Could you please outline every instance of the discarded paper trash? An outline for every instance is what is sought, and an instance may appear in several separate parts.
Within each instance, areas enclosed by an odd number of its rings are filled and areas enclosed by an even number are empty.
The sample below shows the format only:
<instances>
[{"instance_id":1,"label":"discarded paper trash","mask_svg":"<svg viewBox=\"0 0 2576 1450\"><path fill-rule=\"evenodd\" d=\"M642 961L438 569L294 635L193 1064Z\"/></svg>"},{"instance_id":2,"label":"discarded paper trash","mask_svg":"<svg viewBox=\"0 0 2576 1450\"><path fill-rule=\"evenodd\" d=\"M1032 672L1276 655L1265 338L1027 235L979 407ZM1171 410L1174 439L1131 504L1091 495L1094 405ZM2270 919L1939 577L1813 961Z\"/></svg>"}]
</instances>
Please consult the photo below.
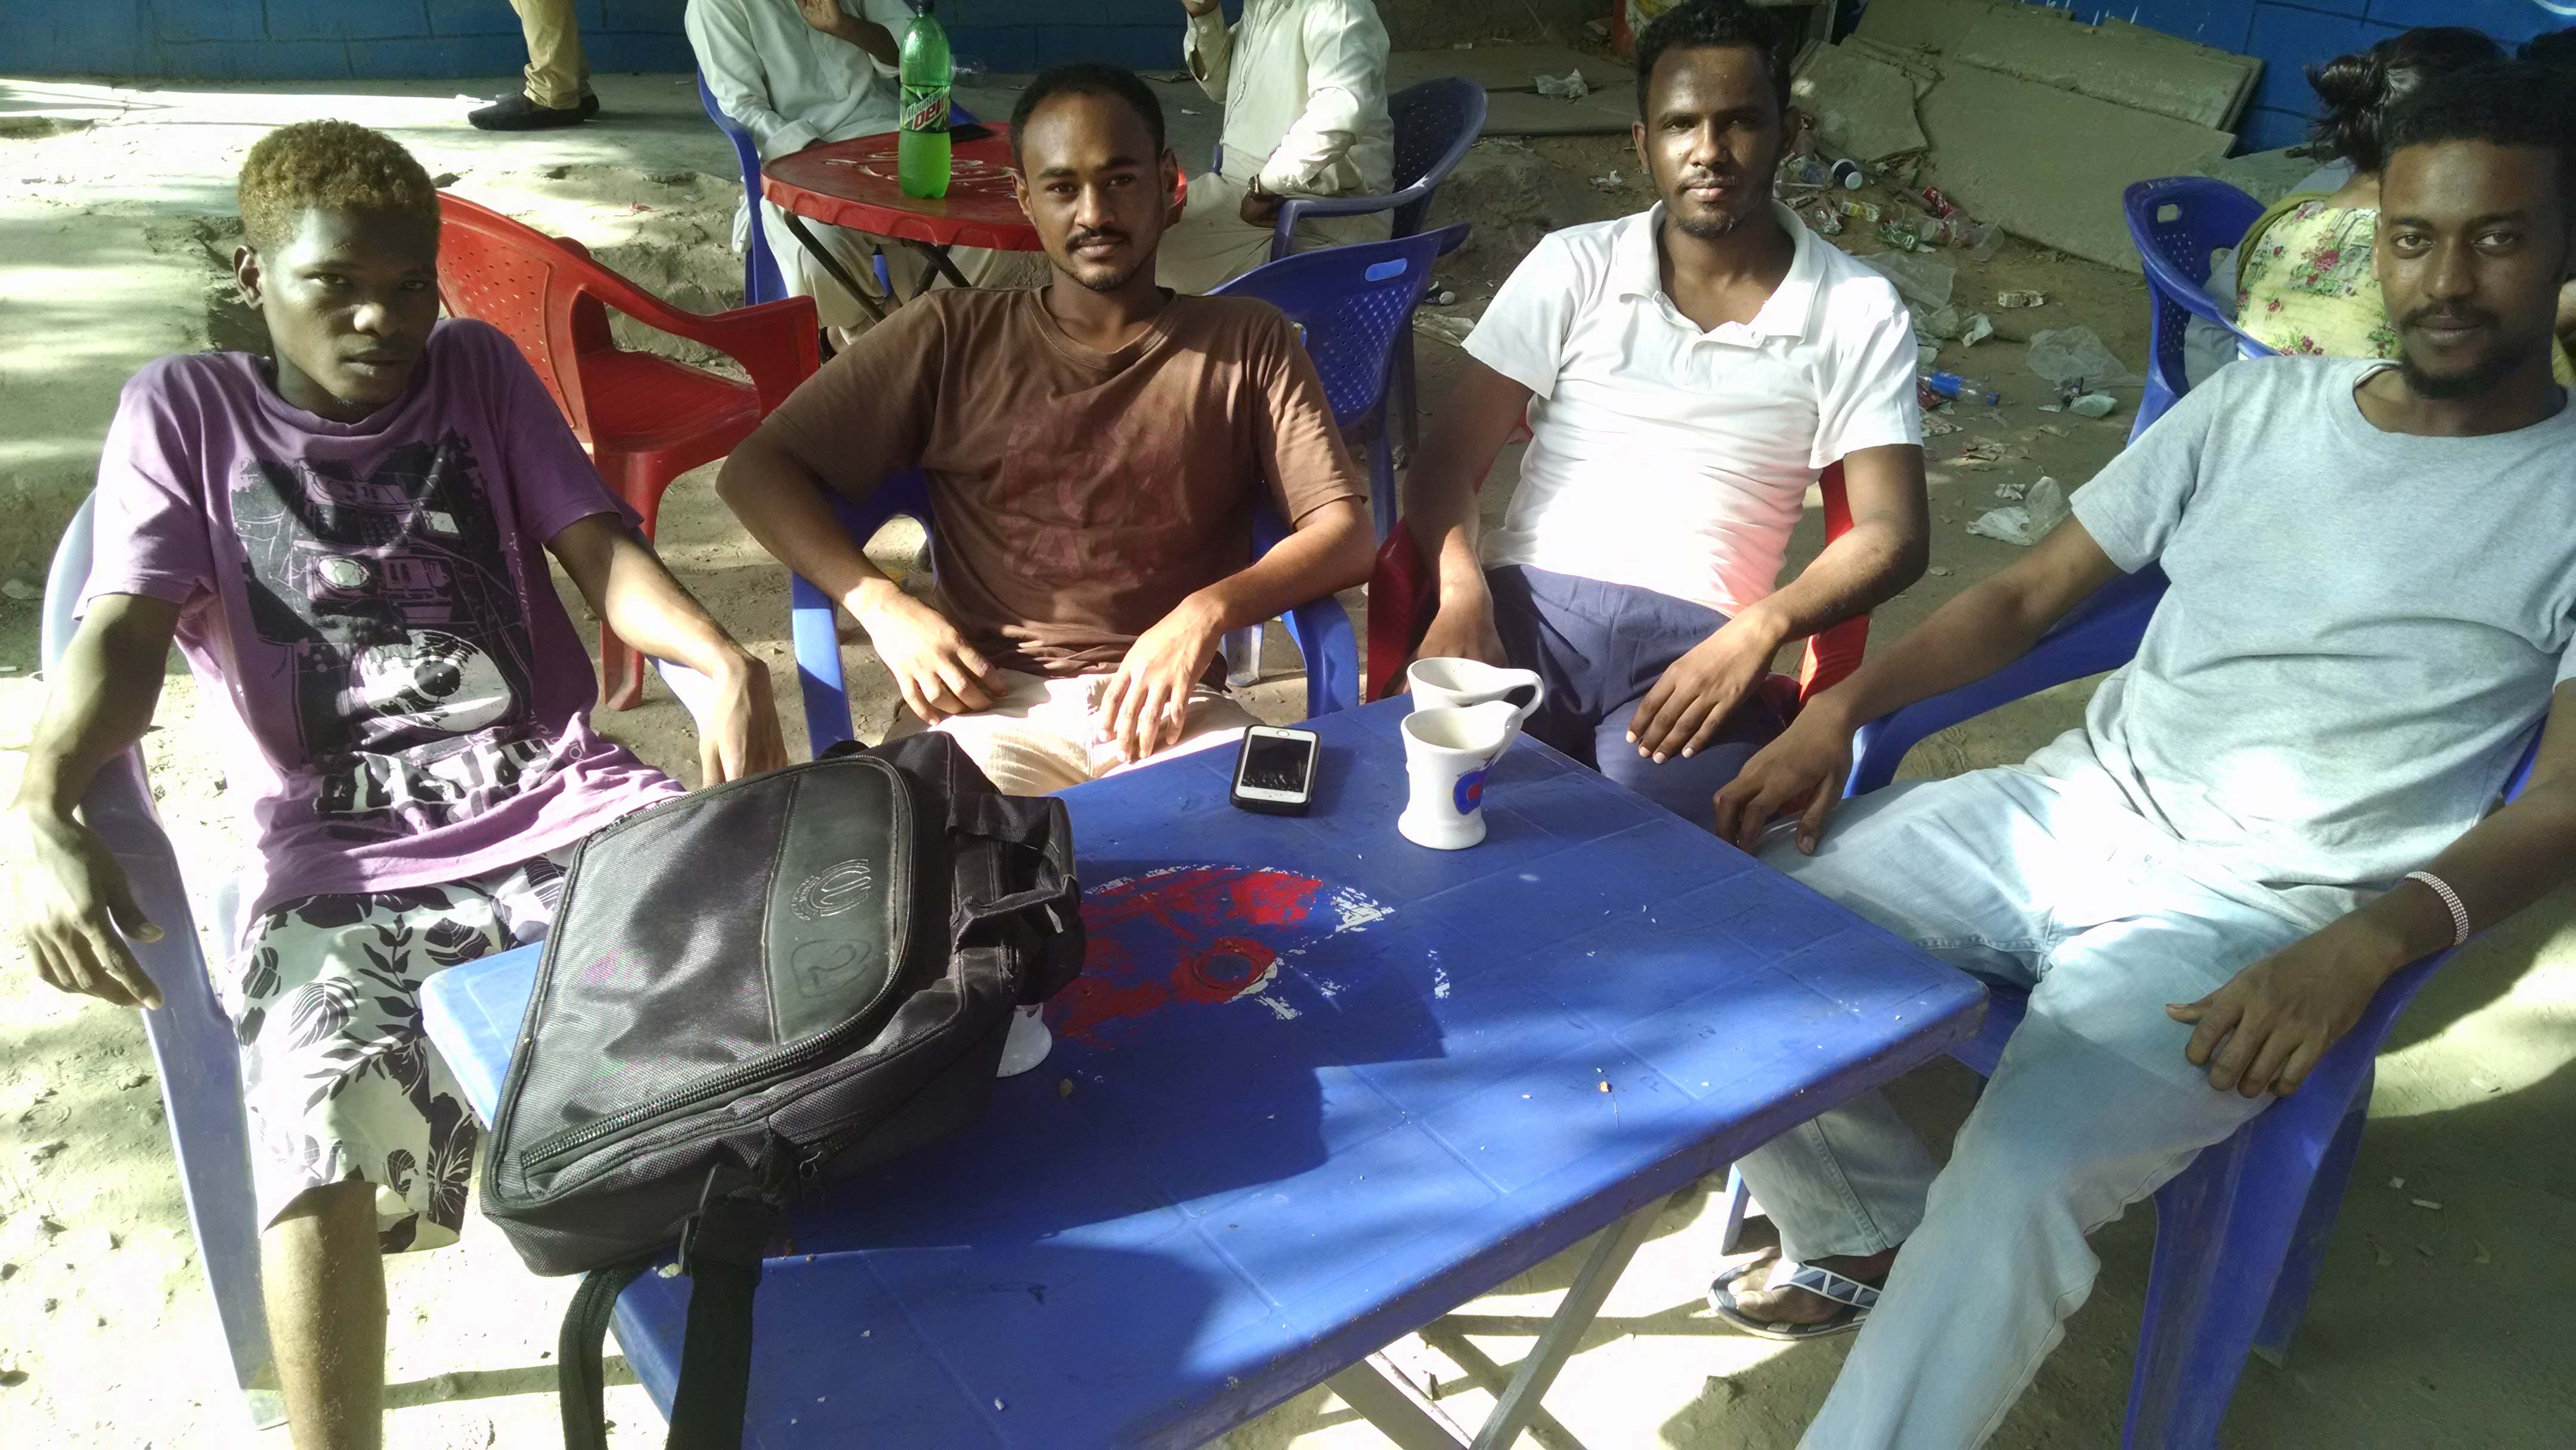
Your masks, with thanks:
<instances>
[{"instance_id":1,"label":"discarded paper trash","mask_svg":"<svg viewBox=\"0 0 2576 1450\"><path fill-rule=\"evenodd\" d=\"M2117 399L2109 393L2093 392L2078 396L2069 406L2070 411L2086 418L2099 419L2108 417L2117 407Z\"/></svg>"},{"instance_id":2,"label":"discarded paper trash","mask_svg":"<svg viewBox=\"0 0 2576 1450\"><path fill-rule=\"evenodd\" d=\"M2034 308L2045 305L2047 301L2046 293L2034 290L2006 290L1998 293L1995 304L1998 309Z\"/></svg>"},{"instance_id":3,"label":"discarded paper trash","mask_svg":"<svg viewBox=\"0 0 2576 1450\"><path fill-rule=\"evenodd\" d=\"M1968 525L1968 532L2024 547L2032 546L2067 518L2070 512L2062 488L2053 478L2044 477L2030 487L2022 503L1990 510Z\"/></svg>"},{"instance_id":4,"label":"discarded paper trash","mask_svg":"<svg viewBox=\"0 0 2576 1450\"><path fill-rule=\"evenodd\" d=\"M2088 326L2039 331L2030 338L2029 364L2033 372L2062 388L2081 384L2090 389L2131 384L2139 381Z\"/></svg>"},{"instance_id":5,"label":"discarded paper trash","mask_svg":"<svg viewBox=\"0 0 2576 1450\"><path fill-rule=\"evenodd\" d=\"M1537 93L1544 97L1568 100L1580 100L1589 95L1592 90L1578 67L1562 77L1540 75L1535 78Z\"/></svg>"},{"instance_id":6,"label":"discarded paper trash","mask_svg":"<svg viewBox=\"0 0 2576 1450\"><path fill-rule=\"evenodd\" d=\"M1964 346L1972 346L1995 335L1995 327L1991 317L1983 313L1977 313L1968 317L1960 330L1959 339Z\"/></svg>"}]
</instances>

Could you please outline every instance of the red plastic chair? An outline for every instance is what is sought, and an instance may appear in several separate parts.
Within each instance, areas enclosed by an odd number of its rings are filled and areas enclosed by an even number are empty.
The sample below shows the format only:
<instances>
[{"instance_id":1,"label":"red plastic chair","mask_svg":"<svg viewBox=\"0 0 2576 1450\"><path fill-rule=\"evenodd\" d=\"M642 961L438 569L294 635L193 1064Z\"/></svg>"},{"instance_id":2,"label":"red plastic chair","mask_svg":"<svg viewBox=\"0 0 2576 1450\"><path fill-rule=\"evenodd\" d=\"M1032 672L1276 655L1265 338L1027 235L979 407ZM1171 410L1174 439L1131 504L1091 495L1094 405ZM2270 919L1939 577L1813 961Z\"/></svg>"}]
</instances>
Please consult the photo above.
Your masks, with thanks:
<instances>
[{"instance_id":1,"label":"red plastic chair","mask_svg":"<svg viewBox=\"0 0 2576 1450\"><path fill-rule=\"evenodd\" d=\"M1398 518L1381 548L1368 588L1367 633L1364 700L1382 699L1401 690L1403 669L1429 626L1435 606L1436 575L1426 564L1405 520ZM1806 701L1854 672L1864 655L1869 619L1863 614L1810 637L1798 677L1774 674L1765 685L1785 720ZM1825 468L1819 479L1828 544L1852 525L1841 464Z\"/></svg>"},{"instance_id":2,"label":"red plastic chair","mask_svg":"<svg viewBox=\"0 0 2576 1450\"><path fill-rule=\"evenodd\" d=\"M646 538L652 538L661 495L679 474L726 456L819 365L818 318L811 298L795 297L707 316L676 309L595 262L580 243L541 232L469 201L441 192L440 291L449 313L488 322L512 337L550 392L611 490L638 512ZM610 308L664 332L713 348L739 361L753 380L748 385L653 354L621 349L610 338ZM607 708L629 709L641 699L643 659L601 626L602 694Z\"/></svg>"}]
</instances>

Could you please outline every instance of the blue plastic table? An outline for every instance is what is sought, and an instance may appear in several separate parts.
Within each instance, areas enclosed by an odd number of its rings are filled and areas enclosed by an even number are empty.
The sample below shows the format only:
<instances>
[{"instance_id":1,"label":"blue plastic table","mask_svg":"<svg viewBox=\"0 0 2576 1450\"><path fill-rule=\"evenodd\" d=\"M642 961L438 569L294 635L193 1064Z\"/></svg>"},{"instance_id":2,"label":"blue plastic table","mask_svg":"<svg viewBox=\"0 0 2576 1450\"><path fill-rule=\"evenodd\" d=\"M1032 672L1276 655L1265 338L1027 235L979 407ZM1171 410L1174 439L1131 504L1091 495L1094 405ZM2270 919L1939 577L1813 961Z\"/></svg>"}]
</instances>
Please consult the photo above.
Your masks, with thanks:
<instances>
[{"instance_id":1,"label":"blue plastic table","mask_svg":"<svg viewBox=\"0 0 2576 1450\"><path fill-rule=\"evenodd\" d=\"M1398 700L1310 721L1323 743L1315 812L1302 820L1245 814L1227 803L1232 750L1208 750L1068 792L1092 933L1086 975L1047 1009L1057 1042L1041 1068L1000 1084L990 1113L966 1135L840 1185L790 1217L794 1252L770 1262L759 1294L748 1444L933 1447L1195 1445L1323 1380L1405 1446L1466 1444L1467 1435L1367 1356L1612 1223L1563 1308L1475 1444L1510 1444L1669 1195L1796 1123L1939 1053L1977 1028L1985 993L1961 975L1532 740L1517 745L1488 778L1486 842L1457 854L1414 847L1393 830L1404 792ZM429 1032L487 1114L533 980L532 952L453 968L427 984ZM633 1371L667 1409L688 1282L646 1274L622 1296L615 1327Z\"/></svg>"}]
</instances>

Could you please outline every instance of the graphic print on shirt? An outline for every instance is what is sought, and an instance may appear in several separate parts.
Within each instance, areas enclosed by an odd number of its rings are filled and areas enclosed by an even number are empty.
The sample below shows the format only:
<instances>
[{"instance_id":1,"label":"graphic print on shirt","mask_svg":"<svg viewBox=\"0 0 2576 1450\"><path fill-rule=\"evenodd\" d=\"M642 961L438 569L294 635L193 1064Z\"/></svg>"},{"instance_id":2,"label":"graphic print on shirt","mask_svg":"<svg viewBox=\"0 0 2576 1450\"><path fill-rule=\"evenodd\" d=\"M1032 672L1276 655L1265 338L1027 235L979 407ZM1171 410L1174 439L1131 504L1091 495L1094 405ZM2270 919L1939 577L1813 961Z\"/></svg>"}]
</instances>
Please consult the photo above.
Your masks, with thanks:
<instances>
[{"instance_id":1,"label":"graphic print on shirt","mask_svg":"<svg viewBox=\"0 0 2576 1450\"><path fill-rule=\"evenodd\" d=\"M467 441L453 432L394 449L363 478L330 464L253 459L236 476L232 500L252 627L260 639L287 651L297 731L307 762L324 778L316 809L343 839L364 840L420 833L467 819L533 783L547 768L547 748L528 717L534 646L507 547Z\"/></svg>"}]
</instances>

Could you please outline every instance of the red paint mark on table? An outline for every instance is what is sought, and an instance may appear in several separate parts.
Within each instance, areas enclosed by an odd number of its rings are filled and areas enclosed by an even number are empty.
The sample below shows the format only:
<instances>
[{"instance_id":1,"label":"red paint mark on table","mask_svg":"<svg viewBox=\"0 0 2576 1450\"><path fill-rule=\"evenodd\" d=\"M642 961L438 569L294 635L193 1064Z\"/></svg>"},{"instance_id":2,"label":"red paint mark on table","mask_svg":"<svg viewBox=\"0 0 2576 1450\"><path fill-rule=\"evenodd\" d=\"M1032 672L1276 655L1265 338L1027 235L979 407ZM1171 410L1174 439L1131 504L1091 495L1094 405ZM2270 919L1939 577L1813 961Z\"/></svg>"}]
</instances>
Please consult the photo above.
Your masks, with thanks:
<instances>
[{"instance_id":1,"label":"red paint mark on table","mask_svg":"<svg viewBox=\"0 0 2576 1450\"><path fill-rule=\"evenodd\" d=\"M1283 870L1209 864L1170 868L1086 889L1083 910L1088 946L1084 974L1051 1002L1046 1016L1058 1035L1099 1045L1115 1036L1115 1025L1178 1003L1216 1007L1261 994L1274 982L1283 963L1317 941L1376 919L1385 911L1349 889L1336 890L1317 878ZM1269 1002L1268 1009L1283 1019L1296 1014L1285 1002Z\"/></svg>"}]
</instances>

